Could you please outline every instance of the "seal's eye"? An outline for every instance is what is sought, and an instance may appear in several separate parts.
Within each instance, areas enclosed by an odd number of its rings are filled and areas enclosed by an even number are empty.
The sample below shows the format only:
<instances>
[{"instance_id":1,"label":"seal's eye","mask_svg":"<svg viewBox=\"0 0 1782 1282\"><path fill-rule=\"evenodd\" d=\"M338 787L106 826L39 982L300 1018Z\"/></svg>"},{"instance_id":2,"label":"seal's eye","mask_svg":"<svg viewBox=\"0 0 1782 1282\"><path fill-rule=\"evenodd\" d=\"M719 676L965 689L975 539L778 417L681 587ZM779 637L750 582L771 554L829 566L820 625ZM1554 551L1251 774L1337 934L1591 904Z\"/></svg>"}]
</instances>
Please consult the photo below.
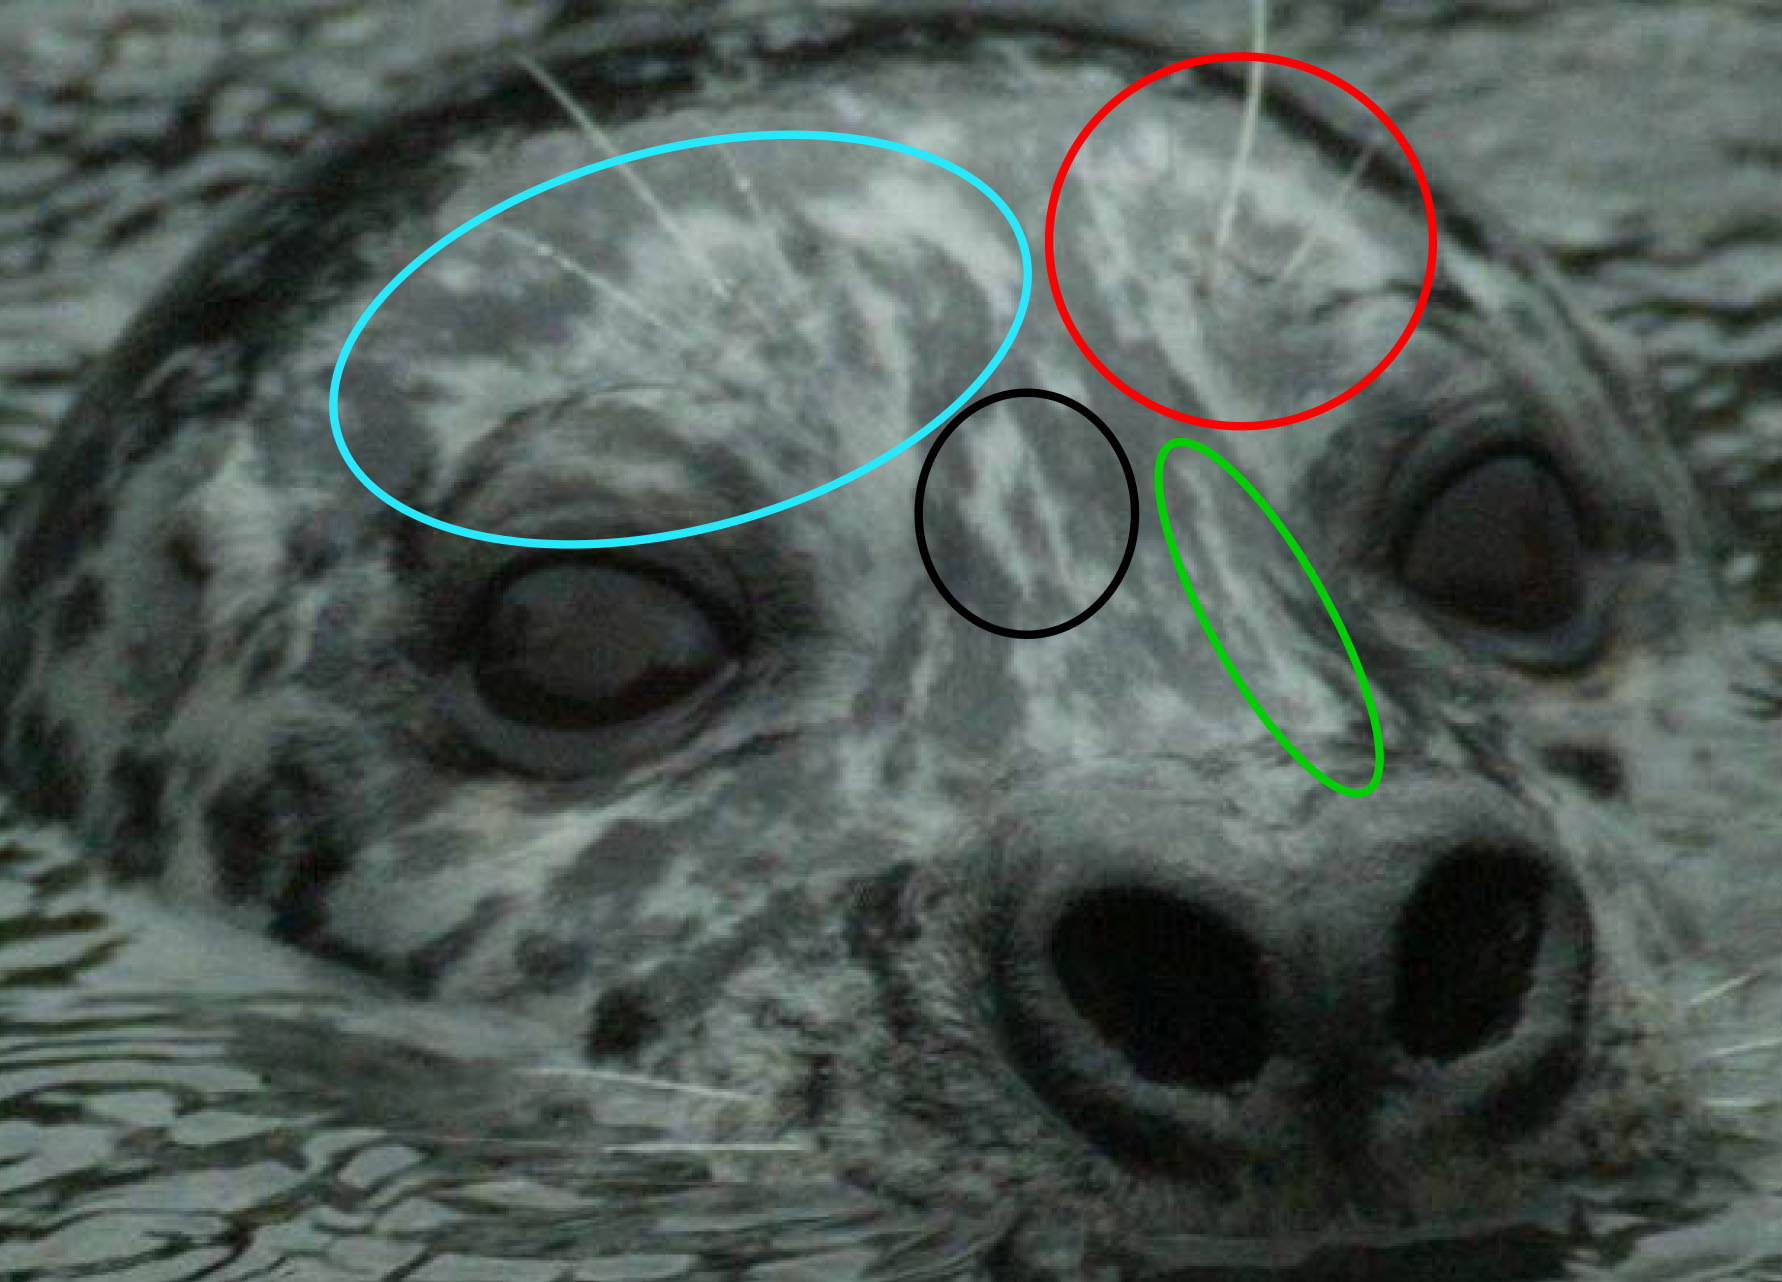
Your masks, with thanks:
<instances>
[{"instance_id":1,"label":"seal's eye","mask_svg":"<svg viewBox=\"0 0 1782 1282\"><path fill-rule=\"evenodd\" d=\"M574 731L631 722L673 706L713 683L734 665L734 652L726 633L707 605L678 585L651 574L586 559L561 559L525 566L495 584L479 614L470 664L476 689L489 711L508 721L545 730Z\"/></svg>"},{"instance_id":2,"label":"seal's eye","mask_svg":"<svg viewBox=\"0 0 1782 1282\"><path fill-rule=\"evenodd\" d=\"M1499 453L1454 473L1421 507L1398 545L1397 562L1400 580L1426 602L1465 624L1496 633L1534 637L1567 631L1586 613L1588 556L1582 524L1565 485L1547 461L1526 453Z\"/></svg>"},{"instance_id":3,"label":"seal's eye","mask_svg":"<svg viewBox=\"0 0 1782 1282\"><path fill-rule=\"evenodd\" d=\"M725 558L678 546L665 553L651 548L548 553L470 550L449 578L442 577L436 590L433 706L441 717L430 740L442 760L473 771L497 770L542 779L567 780L607 777L693 742L724 706L743 692L748 661L755 647L754 602Z\"/></svg>"}]
</instances>

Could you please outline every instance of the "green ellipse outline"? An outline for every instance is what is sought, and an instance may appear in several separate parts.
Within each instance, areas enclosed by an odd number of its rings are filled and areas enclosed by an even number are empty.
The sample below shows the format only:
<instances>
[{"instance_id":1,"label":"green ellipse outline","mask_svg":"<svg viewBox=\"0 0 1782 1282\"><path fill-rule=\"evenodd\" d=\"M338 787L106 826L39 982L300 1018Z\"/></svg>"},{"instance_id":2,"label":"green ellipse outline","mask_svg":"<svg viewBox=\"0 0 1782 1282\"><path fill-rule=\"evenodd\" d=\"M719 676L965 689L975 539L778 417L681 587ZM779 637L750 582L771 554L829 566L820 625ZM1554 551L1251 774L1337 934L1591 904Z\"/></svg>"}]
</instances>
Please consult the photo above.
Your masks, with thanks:
<instances>
[{"instance_id":1,"label":"green ellipse outline","mask_svg":"<svg viewBox=\"0 0 1782 1282\"><path fill-rule=\"evenodd\" d=\"M1377 708L1366 675L1346 627L1311 562L1286 525L1241 471L1212 448L1189 438L1177 438L1167 442L1159 452L1153 472L1161 528L1173 562L1188 599L1210 643L1231 680L1267 730L1312 777L1336 793L1361 798L1375 791L1383 776L1384 753ZM1186 570L1169 520L1164 484L1164 466L1169 453L1184 445L1211 459L1233 478L1266 516L1300 564L1331 619L1354 670L1366 706L1374 744L1374 770L1367 783L1359 786L1346 785L1333 780L1312 762L1277 725L1259 699L1252 692L1223 645L1195 591Z\"/></svg>"}]
</instances>

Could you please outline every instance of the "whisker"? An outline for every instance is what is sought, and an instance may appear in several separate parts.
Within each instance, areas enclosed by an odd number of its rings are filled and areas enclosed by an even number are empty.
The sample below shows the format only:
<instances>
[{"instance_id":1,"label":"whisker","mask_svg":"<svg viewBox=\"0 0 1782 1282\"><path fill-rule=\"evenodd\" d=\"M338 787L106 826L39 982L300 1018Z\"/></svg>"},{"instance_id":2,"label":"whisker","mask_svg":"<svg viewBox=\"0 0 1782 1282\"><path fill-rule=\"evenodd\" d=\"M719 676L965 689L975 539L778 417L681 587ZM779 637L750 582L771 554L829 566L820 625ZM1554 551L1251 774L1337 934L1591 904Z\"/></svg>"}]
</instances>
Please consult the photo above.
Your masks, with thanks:
<instances>
[{"instance_id":1,"label":"whisker","mask_svg":"<svg viewBox=\"0 0 1782 1282\"><path fill-rule=\"evenodd\" d=\"M716 150L733 186L742 197L754 224L759 230L761 243L779 271L785 288L784 301L790 306L797 288L797 277L777 237L773 235L771 221L756 191L752 180L742 171L729 148L721 147Z\"/></svg>"},{"instance_id":2,"label":"whisker","mask_svg":"<svg viewBox=\"0 0 1782 1282\"><path fill-rule=\"evenodd\" d=\"M654 1155L686 1154L703 1155L779 1155L793 1156L808 1155L815 1151L812 1147L787 1141L710 1143L687 1143L668 1141L648 1141L631 1144L599 1146L599 1151L609 1154Z\"/></svg>"},{"instance_id":3,"label":"whisker","mask_svg":"<svg viewBox=\"0 0 1782 1282\"><path fill-rule=\"evenodd\" d=\"M622 166L618 173L691 262L703 272L714 291L722 298L729 299L735 287L723 275L713 260L698 247L632 166ZM580 130L609 158L620 154L612 140L571 96L556 78L528 55L514 55L514 61L531 75L554 98Z\"/></svg>"},{"instance_id":4,"label":"whisker","mask_svg":"<svg viewBox=\"0 0 1782 1282\"><path fill-rule=\"evenodd\" d=\"M1703 1107L1712 1111L1733 1114L1753 1114L1773 1111L1777 1106L1777 1101L1764 1097L1737 1097L1715 1096L1703 1098L1700 1102Z\"/></svg>"},{"instance_id":5,"label":"whisker","mask_svg":"<svg viewBox=\"0 0 1782 1282\"><path fill-rule=\"evenodd\" d=\"M1230 167L1209 257L1206 261L1200 284L1203 292L1212 285L1217 267L1223 257L1252 151L1262 103L1264 63L1252 60L1249 64L1245 101L1237 148ZM1253 52L1265 52L1267 28L1267 0L1252 0Z\"/></svg>"},{"instance_id":6,"label":"whisker","mask_svg":"<svg viewBox=\"0 0 1782 1282\"><path fill-rule=\"evenodd\" d=\"M682 1094L704 1099L743 1103L759 1102L760 1097L741 1092L605 1070L564 1066L533 1067L524 1071L527 1075L543 1077L565 1077Z\"/></svg>"},{"instance_id":7,"label":"whisker","mask_svg":"<svg viewBox=\"0 0 1782 1282\"><path fill-rule=\"evenodd\" d=\"M506 221L499 221L493 225L494 232L522 244L570 274L582 280L592 288L607 295L637 317L680 339L684 336L682 330L651 310L633 294L600 273L571 258L556 247L545 242Z\"/></svg>"},{"instance_id":8,"label":"whisker","mask_svg":"<svg viewBox=\"0 0 1782 1282\"><path fill-rule=\"evenodd\" d=\"M1693 1009L1720 1000L1737 993L1768 974L1770 967L1759 967L1710 987L1686 1000L1684 1004L1686 1008Z\"/></svg>"},{"instance_id":9,"label":"whisker","mask_svg":"<svg viewBox=\"0 0 1782 1282\"><path fill-rule=\"evenodd\" d=\"M1377 141L1371 138L1358 154L1344 178L1332 202L1332 214L1343 212L1357 187L1363 173L1377 151ZM1313 247L1323 240L1324 220L1308 220L1308 227L1299 244L1288 258L1274 282L1276 288L1284 285L1309 255Z\"/></svg>"},{"instance_id":10,"label":"whisker","mask_svg":"<svg viewBox=\"0 0 1782 1282\"><path fill-rule=\"evenodd\" d=\"M1782 1036L1774 1036L1714 1049L1703 1052L1701 1058L1703 1062L1722 1060L1757 1054L1765 1054L1782 1050Z\"/></svg>"},{"instance_id":11,"label":"whisker","mask_svg":"<svg viewBox=\"0 0 1782 1282\"><path fill-rule=\"evenodd\" d=\"M809 1146L790 1141L728 1142L650 1141L616 1144L579 1144L557 1140L541 1140L414 1130L405 1130L400 1133L404 1140L431 1144L560 1154L657 1156L672 1155L808 1155L814 1150Z\"/></svg>"}]
</instances>

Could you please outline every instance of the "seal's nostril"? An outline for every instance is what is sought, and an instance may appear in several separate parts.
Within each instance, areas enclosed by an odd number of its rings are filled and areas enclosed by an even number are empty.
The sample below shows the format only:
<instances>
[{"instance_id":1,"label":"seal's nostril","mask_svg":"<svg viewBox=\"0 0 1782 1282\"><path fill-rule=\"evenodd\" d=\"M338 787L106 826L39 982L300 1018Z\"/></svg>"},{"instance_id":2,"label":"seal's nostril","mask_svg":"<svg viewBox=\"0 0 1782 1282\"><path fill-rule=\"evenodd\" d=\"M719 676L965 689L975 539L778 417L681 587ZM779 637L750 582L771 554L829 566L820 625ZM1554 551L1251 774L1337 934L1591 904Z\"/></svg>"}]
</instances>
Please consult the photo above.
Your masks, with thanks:
<instances>
[{"instance_id":1,"label":"seal's nostril","mask_svg":"<svg viewBox=\"0 0 1782 1282\"><path fill-rule=\"evenodd\" d=\"M1397 1043L1410 1055L1449 1063L1512 1035L1522 1021L1524 1001L1530 991L1547 911L1549 877L1542 865L1512 852L1470 848L1436 866L1415 890L1399 920L1394 941L1396 986L1388 1025Z\"/></svg>"},{"instance_id":2,"label":"seal's nostril","mask_svg":"<svg viewBox=\"0 0 1782 1282\"><path fill-rule=\"evenodd\" d=\"M1146 889L1113 887L1082 894L1061 916L1050 940L1050 964L1074 1007L1143 1079L1211 1091L1227 1090L1259 1074L1270 1052L1259 951L1245 935L1213 913L1182 900Z\"/></svg>"},{"instance_id":3,"label":"seal's nostril","mask_svg":"<svg viewBox=\"0 0 1782 1282\"><path fill-rule=\"evenodd\" d=\"M1000 1050L1048 1111L1108 1157L1133 1171L1168 1172L1193 1181L1240 1179L1260 1163L1322 1179L1336 1169L1363 1180L1538 1134L1559 1122L1582 1080L1591 1047L1595 939L1584 886L1549 846L1547 832L1494 790L1433 779L1393 800L1348 810L1280 839L1203 824L1184 840L1177 822L1137 812L1136 853L1097 848L1091 835L1074 833L1062 848L1027 840L1003 848L983 928ZM1106 808L1091 819L1116 823Z\"/></svg>"}]
</instances>

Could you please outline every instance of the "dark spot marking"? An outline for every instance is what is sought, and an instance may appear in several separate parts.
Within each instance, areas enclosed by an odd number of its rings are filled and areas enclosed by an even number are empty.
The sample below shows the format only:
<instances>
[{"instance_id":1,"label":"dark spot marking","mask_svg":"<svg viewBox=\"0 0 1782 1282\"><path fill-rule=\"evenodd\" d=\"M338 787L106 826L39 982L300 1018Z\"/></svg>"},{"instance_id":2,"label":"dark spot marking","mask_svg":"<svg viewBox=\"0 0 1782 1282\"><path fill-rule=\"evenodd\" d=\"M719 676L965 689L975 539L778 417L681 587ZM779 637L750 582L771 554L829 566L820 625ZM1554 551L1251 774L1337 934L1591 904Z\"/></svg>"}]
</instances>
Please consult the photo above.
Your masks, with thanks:
<instances>
[{"instance_id":1,"label":"dark spot marking","mask_svg":"<svg viewBox=\"0 0 1782 1282\"><path fill-rule=\"evenodd\" d=\"M515 965L527 981L527 988L545 993L561 992L571 987L588 973L590 962L588 950L582 943L543 931L532 931L523 936L515 947Z\"/></svg>"},{"instance_id":2,"label":"dark spot marking","mask_svg":"<svg viewBox=\"0 0 1782 1282\"><path fill-rule=\"evenodd\" d=\"M276 823L270 814L263 787L251 777L236 777L219 789L205 809L204 824L224 901L235 905L256 899L262 892L265 872L276 833Z\"/></svg>"},{"instance_id":3,"label":"dark spot marking","mask_svg":"<svg viewBox=\"0 0 1782 1282\"><path fill-rule=\"evenodd\" d=\"M210 579L213 567L199 535L188 522L182 521L165 539L162 550L167 563L177 575L194 585L203 585Z\"/></svg>"},{"instance_id":4,"label":"dark spot marking","mask_svg":"<svg viewBox=\"0 0 1782 1282\"><path fill-rule=\"evenodd\" d=\"M885 1026L901 1039L914 1035L921 1026L921 1001L899 969L898 959L907 958L922 932L922 912L911 891L917 865L902 860L884 872L863 881L845 921L845 937L848 953L864 967L873 980Z\"/></svg>"},{"instance_id":5,"label":"dark spot marking","mask_svg":"<svg viewBox=\"0 0 1782 1282\"><path fill-rule=\"evenodd\" d=\"M39 634L17 615L0 616L0 715L10 710L24 687L35 663L39 647Z\"/></svg>"},{"instance_id":6,"label":"dark spot marking","mask_svg":"<svg viewBox=\"0 0 1782 1282\"><path fill-rule=\"evenodd\" d=\"M801 1081L797 1099L798 1125L803 1128L814 1129L825 1123L834 1110L836 1099L836 1077L833 1054L814 1054L808 1057L806 1071Z\"/></svg>"},{"instance_id":7,"label":"dark spot marking","mask_svg":"<svg viewBox=\"0 0 1782 1282\"><path fill-rule=\"evenodd\" d=\"M108 781L117 798L117 822L112 838L115 848L111 853L112 864L121 874L132 877L154 878L165 870L166 852L161 840L163 821L162 804L167 774L166 762L134 749L125 749L113 760Z\"/></svg>"},{"instance_id":8,"label":"dark spot marking","mask_svg":"<svg viewBox=\"0 0 1782 1282\"><path fill-rule=\"evenodd\" d=\"M10 566L5 595L15 603L32 598L43 586L69 574L86 543L103 538L114 518L108 462L97 451L64 449L47 454L40 461L32 485L41 492L58 496L58 501L47 505L36 522L22 527Z\"/></svg>"},{"instance_id":9,"label":"dark spot marking","mask_svg":"<svg viewBox=\"0 0 1782 1282\"><path fill-rule=\"evenodd\" d=\"M850 955L862 961L893 956L906 950L921 938L920 918L910 901L910 888L917 868L913 862L904 861L864 881L857 891L846 920L846 940Z\"/></svg>"},{"instance_id":10,"label":"dark spot marking","mask_svg":"<svg viewBox=\"0 0 1782 1282\"><path fill-rule=\"evenodd\" d=\"M595 1061L632 1056L662 1031L662 1023L642 989L633 985L620 985L606 991L596 1002L584 1047L586 1057Z\"/></svg>"},{"instance_id":11,"label":"dark spot marking","mask_svg":"<svg viewBox=\"0 0 1782 1282\"><path fill-rule=\"evenodd\" d=\"M310 770L294 761L275 762L262 776L237 776L221 788L206 808L205 823L223 898L234 903L269 898L272 918L268 928L278 939L317 951L330 952L329 942L321 938L326 916L324 902L328 887L350 866L353 843L343 838L335 799ZM268 872L283 865L290 871L282 887L272 893Z\"/></svg>"},{"instance_id":12,"label":"dark spot marking","mask_svg":"<svg viewBox=\"0 0 1782 1282\"><path fill-rule=\"evenodd\" d=\"M1625 766L1618 752L1603 745L1566 743L1547 746L1541 753L1543 762L1548 768L1577 782L1593 795L1603 799L1611 799L1624 795L1626 786Z\"/></svg>"},{"instance_id":13,"label":"dark spot marking","mask_svg":"<svg viewBox=\"0 0 1782 1282\"><path fill-rule=\"evenodd\" d=\"M338 564L344 554L354 546L352 535L332 511L313 511L305 514L287 533L284 551L287 563L301 582L313 582Z\"/></svg>"},{"instance_id":14,"label":"dark spot marking","mask_svg":"<svg viewBox=\"0 0 1782 1282\"><path fill-rule=\"evenodd\" d=\"M606 833L583 849L573 861L551 880L550 892L564 902L596 902L610 906L614 914L629 915L642 895L659 884L665 873L664 844L661 828L633 819L626 819L614 823Z\"/></svg>"},{"instance_id":15,"label":"dark spot marking","mask_svg":"<svg viewBox=\"0 0 1782 1282\"><path fill-rule=\"evenodd\" d=\"M292 630L289 620L283 616L276 616L257 629L246 649L245 666L242 673L241 686L244 694L253 695L262 694L282 670L283 660L290 647Z\"/></svg>"},{"instance_id":16,"label":"dark spot marking","mask_svg":"<svg viewBox=\"0 0 1782 1282\"><path fill-rule=\"evenodd\" d=\"M40 703L33 703L19 715L14 742L12 784L36 812L53 821L72 822L82 810L85 800L84 777L78 769L73 734L69 727L51 717Z\"/></svg>"},{"instance_id":17,"label":"dark spot marking","mask_svg":"<svg viewBox=\"0 0 1782 1282\"><path fill-rule=\"evenodd\" d=\"M301 852L294 861L290 878L274 902L271 929L276 937L301 946L315 948L318 944L326 918L324 903L327 888L351 865L347 852L316 834L316 846Z\"/></svg>"},{"instance_id":18,"label":"dark spot marking","mask_svg":"<svg viewBox=\"0 0 1782 1282\"><path fill-rule=\"evenodd\" d=\"M69 652L81 648L106 622L105 595L101 584L92 574L83 574L62 599L56 611L53 626L53 643L58 650Z\"/></svg>"}]
</instances>

